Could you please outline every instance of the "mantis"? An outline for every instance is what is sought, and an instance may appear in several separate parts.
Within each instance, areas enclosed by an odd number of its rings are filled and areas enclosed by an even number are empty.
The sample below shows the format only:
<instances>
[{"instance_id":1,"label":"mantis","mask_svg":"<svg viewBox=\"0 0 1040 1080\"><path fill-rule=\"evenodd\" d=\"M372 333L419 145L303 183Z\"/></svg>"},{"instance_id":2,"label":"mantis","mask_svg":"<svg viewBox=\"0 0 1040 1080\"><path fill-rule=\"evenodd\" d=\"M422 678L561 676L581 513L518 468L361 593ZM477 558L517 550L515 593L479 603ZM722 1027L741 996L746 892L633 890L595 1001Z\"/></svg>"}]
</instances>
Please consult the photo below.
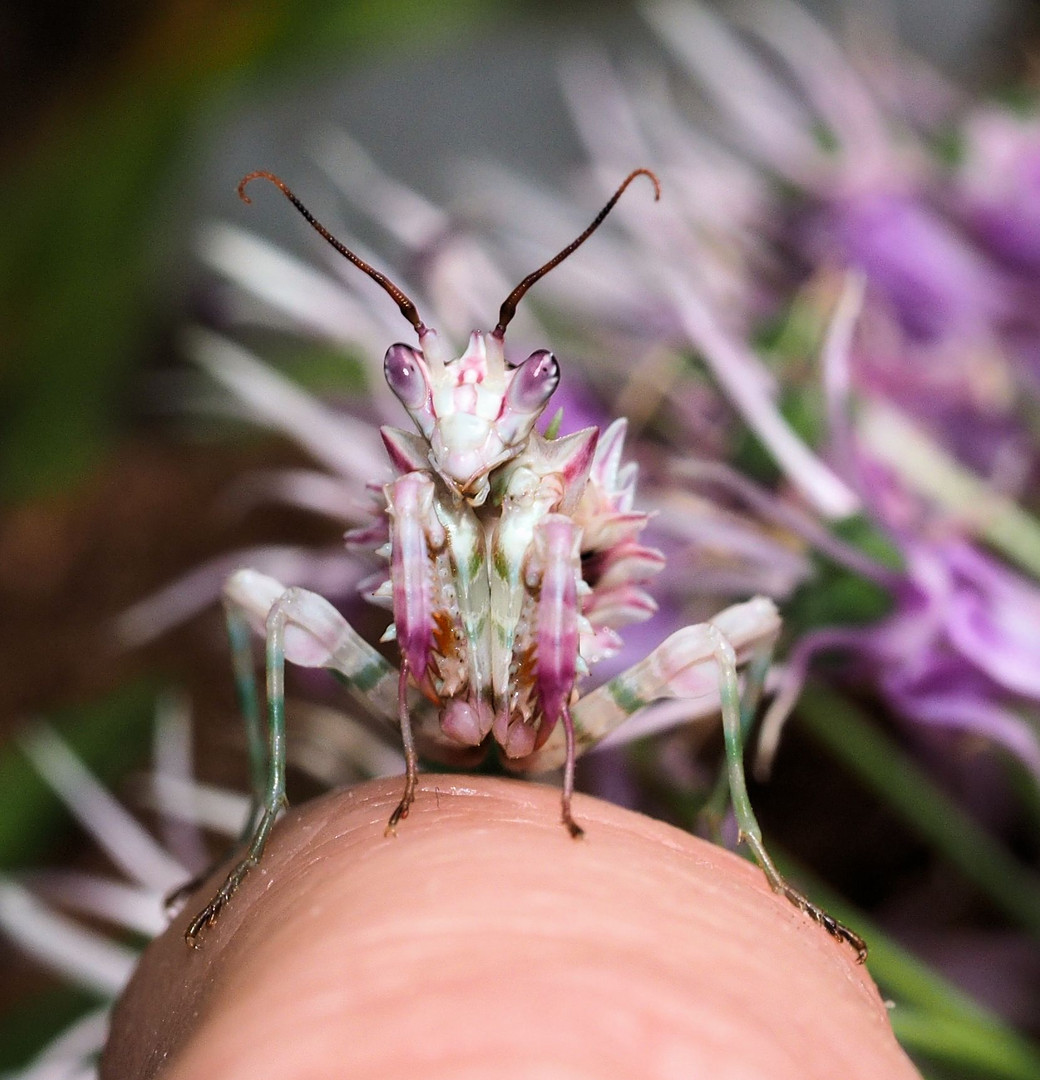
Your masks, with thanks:
<instances>
[{"instance_id":1,"label":"mantis","mask_svg":"<svg viewBox=\"0 0 1040 1080\"><path fill-rule=\"evenodd\" d=\"M276 185L327 243L382 287L414 330L419 345L391 344L384 359L385 378L414 424L414 432L387 426L380 431L395 477L381 487L382 505L374 520L347 539L371 547L386 563L367 599L390 609L394 618L383 640L395 640L401 661L396 668L325 599L252 570L239 570L225 583L224 600L240 698L253 754L256 815L247 850L208 905L190 922L184 938L195 948L261 857L279 813L286 805L284 663L329 669L402 737L406 767L403 794L385 829L393 835L414 802L420 756L454 767L473 767L494 743L507 770L535 774L564 766L560 820L572 838L584 834L571 809L576 759L641 708L665 697L689 700L691 712L721 709L728 783L740 832L773 888L864 959L865 943L783 880L769 856L747 794L742 761L743 734L757 706L781 622L777 608L764 596L728 607L710 621L678 630L634 666L583 696L578 686L593 664L619 651L622 627L650 616L656 607L645 586L664 565L662 553L639 542L649 516L633 508L637 467L623 460L625 420L563 436L535 429L560 380L558 360L542 349L518 363L507 361L504 347L507 328L527 290L592 236L634 179L645 176L659 199L658 179L642 167L628 175L587 228L548 262L523 279L502 304L494 330L473 332L463 353L456 357L397 285L334 238L278 176L259 170L241 179L237 193L248 203L247 185L260 178ZM253 633L266 639L266 738L249 646ZM746 666L743 691L737 675Z\"/></svg>"}]
</instances>

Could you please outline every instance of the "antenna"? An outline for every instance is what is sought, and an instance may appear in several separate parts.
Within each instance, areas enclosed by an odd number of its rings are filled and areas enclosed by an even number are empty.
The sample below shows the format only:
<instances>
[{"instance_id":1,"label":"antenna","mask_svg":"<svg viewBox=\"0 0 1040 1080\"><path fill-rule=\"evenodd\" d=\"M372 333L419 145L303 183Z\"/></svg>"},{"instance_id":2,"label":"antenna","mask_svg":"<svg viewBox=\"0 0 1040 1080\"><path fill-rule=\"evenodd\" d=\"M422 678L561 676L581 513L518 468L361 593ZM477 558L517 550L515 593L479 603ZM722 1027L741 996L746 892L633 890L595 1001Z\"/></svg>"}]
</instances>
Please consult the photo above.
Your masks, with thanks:
<instances>
[{"instance_id":1,"label":"antenna","mask_svg":"<svg viewBox=\"0 0 1040 1080\"><path fill-rule=\"evenodd\" d=\"M525 277L504 302L500 308L499 321L493 333L498 339L502 339L508 324L515 314L518 303L532 286L546 274L574 252L600 225L635 178L641 175L646 175L654 186L656 202L660 197L660 184L656 175L647 168L639 168L629 174L588 227L574 240L555 256L537 270Z\"/></svg>"},{"instance_id":2,"label":"antenna","mask_svg":"<svg viewBox=\"0 0 1040 1080\"><path fill-rule=\"evenodd\" d=\"M271 172L259 170L242 177L236 190L243 201L249 205L252 201L245 189L254 179L266 179L279 188L314 229L333 247L353 264L377 282L397 304L401 312L414 328L421 339L427 329L420 318L414 304L399 287L386 276L369 265L333 236L329 230L318 221L284 181Z\"/></svg>"}]
</instances>

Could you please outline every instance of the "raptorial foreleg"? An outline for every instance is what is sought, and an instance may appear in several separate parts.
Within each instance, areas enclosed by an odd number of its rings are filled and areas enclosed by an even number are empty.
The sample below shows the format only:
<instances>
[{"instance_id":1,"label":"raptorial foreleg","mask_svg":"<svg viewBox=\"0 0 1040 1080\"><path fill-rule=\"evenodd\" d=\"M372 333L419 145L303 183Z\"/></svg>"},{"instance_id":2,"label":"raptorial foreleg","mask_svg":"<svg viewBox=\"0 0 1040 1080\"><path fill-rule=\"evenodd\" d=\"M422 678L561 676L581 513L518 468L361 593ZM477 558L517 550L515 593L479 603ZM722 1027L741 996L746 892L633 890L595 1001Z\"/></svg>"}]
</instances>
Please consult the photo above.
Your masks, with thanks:
<instances>
[{"instance_id":1,"label":"raptorial foreleg","mask_svg":"<svg viewBox=\"0 0 1040 1080\"><path fill-rule=\"evenodd\" d=\"M580 579L581 529L566 515L549 514L535 527L524 576L525 583L538 597L534 621L535 656L534 679L543 726L562 728L564 739L564 780L561 801L561 819L573 839L581 838L583 830L574 819L571 806L573 793L576 752L575 728L569 705L579 661L578 586Z\"/></svg>"},{"instance_id":2,"label":"raptorial foreleg","mask_svg":"<svg viewBox=\"0 0 1040 1080\"><path fill-rule=\"evenodd\" d=\"M606 738L636 712L662 698L680 698L689 705L689 719L717 714L720 708L718 676L708 626L717 626L735 646L739 663L743 663L764 646L769 647L779 633L780 621L775 605L766 598L759 597L723 610L710 624L693 625L674 632L647 657L571 705L576 753L579 757ZM565 731L557 729L539 750L523 758L504 762L511 771L534 773L545 772L563 765L566 758Z\"/></svg>"}]
</instances>

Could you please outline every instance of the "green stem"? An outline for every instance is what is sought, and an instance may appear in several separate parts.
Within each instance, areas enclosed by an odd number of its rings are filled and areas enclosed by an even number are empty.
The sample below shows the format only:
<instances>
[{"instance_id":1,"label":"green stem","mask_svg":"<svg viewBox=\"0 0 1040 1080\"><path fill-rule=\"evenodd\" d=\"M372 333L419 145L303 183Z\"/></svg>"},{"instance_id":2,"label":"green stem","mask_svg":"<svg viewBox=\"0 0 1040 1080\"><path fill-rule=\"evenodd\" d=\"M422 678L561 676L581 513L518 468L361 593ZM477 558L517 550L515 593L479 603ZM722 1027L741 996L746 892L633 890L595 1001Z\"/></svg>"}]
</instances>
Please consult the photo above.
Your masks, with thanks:
<instances>
[{"instance_id":1,"label":"green stem","mask_svg":"<svg viewBox=\"0 0 1040 1080\"><path fill-rule=\"evenodd\" d=\"M961 465L920 428L897 410L877 405L862 409L857 430L869 450L893 470L910 488L937 502L960 518L998 551L1035 576L1040 577L1040 522L1012 500L1002 495L980 477Z\"/></svg>"},{"instance_id":2,"label":"green stem","mask_svg":"<svg viewBox=\"0 0 1040 1080\"><path fill-rule=\"evenodd\" d=\"M896 811L917 833L933 845L990 899L997 908L1040 937L1040 876L1020 864L970 818L893 741L870 722L865 712L838 694L816 684L807 686L799 702L798 714L812 733L859 779Z\"/></svg>"},{"instance_id":3,"label":"green stem","mask_svg":"<svg viewBox=\"0 0 1040 1080\"><path fill-rule=\"evenodd\" d=\"M967 1070L988 1080L1033 1080L1040 1075L1040 1049L997 1016L899 945L863 915L782 856L777 861L783 873L797 880L828 912L860 933L869 942L868 968L886 996L896 1001L889 1015L898 1040L911 1054Z\"/></svg>"}]
</instances>

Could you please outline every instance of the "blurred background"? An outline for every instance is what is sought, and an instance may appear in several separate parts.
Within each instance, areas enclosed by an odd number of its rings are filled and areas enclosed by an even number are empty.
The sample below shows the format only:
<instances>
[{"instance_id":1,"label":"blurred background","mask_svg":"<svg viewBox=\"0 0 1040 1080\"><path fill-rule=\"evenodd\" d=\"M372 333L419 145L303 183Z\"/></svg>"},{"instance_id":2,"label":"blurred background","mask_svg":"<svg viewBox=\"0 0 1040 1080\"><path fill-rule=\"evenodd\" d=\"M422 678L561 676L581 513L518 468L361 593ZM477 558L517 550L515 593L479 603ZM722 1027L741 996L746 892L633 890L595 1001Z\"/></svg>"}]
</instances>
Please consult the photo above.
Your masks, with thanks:
<instances>
[{"instance_id":1,"label":"blurred background","mask_svg":"<svg viewBox=\"0 0 1040 1080\"><path fill-rule=\"evenodd\" d=\"M6 211L0 243L0 656L0 874L33 887L43 865L102 875L112 864L51 789L18 741L44 716L83 763L131 807L154 746L156 708L175 690L195 718L196 773L209 783L244 790L246 769L220 622L215 606L134 649L117 643L113 620L143 598L226 552L268 544L335 545L343 524L276 503L229 514L223 497L244 475L261 468L299 468L309 460L293 443L191 410L200 386L183 339L187 326L222 324L225 297L197 253L205 223L225 219L314 263L315 240L286 205L267 192L246 208L234 196L238 177L256 168L278 172L318 207L329 206L329 180L315 161L314 141L330 124L346 132L392 177L464 220L475 174L490 163L594 211L600 192L574 182L589 156L573 125L559 75L575 55L601 52L622 72L672 64L640 8L623 0L577 3L510 0L315 0L235 2L89 0L72 8L52 1L0 11L0 175ZM928 1077L1040 1076L1040 907L1027 914L1040 894L1040 801L1031 769L983 756L967 768L900 726L879 697L857 687L851 703L887 741L855 743L864 760L874 753L880 780L865 780L809 725L791 724L773 781L752 792L767 831L852 926L879 924L875 974L887 995L908 1003L901 1034ZM1018 116L1033 116L1040 12L1033 3L903 0L882 5L809 4L837 36L850 23L875 25L958 88L948 117L981 98L1012 104ZM74 987L31 957L9 925L0 942L0 1073L21 1069L67 1024L106 999L99 987ZM268 358L323 395L358 395L357 367L338 378L326 355L279 341ZM624 776L645 790L631 801L686 825L692 821L682 797L653 787L638 756ZM135 949L148 936L93 912L86 924ZM1032 396L1015 416L1027 441L1040 439L1033 375ZM889 745L901 752L894 786L920 795L908 808L884 778ZM1025 514L1038 509L1031 464L1015 494ZM676 94L698 121L711 111L692 84ZM988 876L1016 893L1004 906L978 890ZM589 769L585 787L610 792L610 763ZM294 800L322 787L312 776L297 779ZM952 805L965 828L952 837L942 831ZM380 233L361 223L358 234L379 255ZM835 709L829 685L815 699L817 713ZM1040 624L1027 606L1022 621L1040 643ZM735 439L730 461L756 465ZM1040 271L1016 267L1033 289ZM651 430L648 454L668 441ZM156 825L156 812L136 807L145 824ZM940 156L945 127L928 146ZM1026 720L1036 730L1035 699Z\"/></svg>"}]
</instances>

